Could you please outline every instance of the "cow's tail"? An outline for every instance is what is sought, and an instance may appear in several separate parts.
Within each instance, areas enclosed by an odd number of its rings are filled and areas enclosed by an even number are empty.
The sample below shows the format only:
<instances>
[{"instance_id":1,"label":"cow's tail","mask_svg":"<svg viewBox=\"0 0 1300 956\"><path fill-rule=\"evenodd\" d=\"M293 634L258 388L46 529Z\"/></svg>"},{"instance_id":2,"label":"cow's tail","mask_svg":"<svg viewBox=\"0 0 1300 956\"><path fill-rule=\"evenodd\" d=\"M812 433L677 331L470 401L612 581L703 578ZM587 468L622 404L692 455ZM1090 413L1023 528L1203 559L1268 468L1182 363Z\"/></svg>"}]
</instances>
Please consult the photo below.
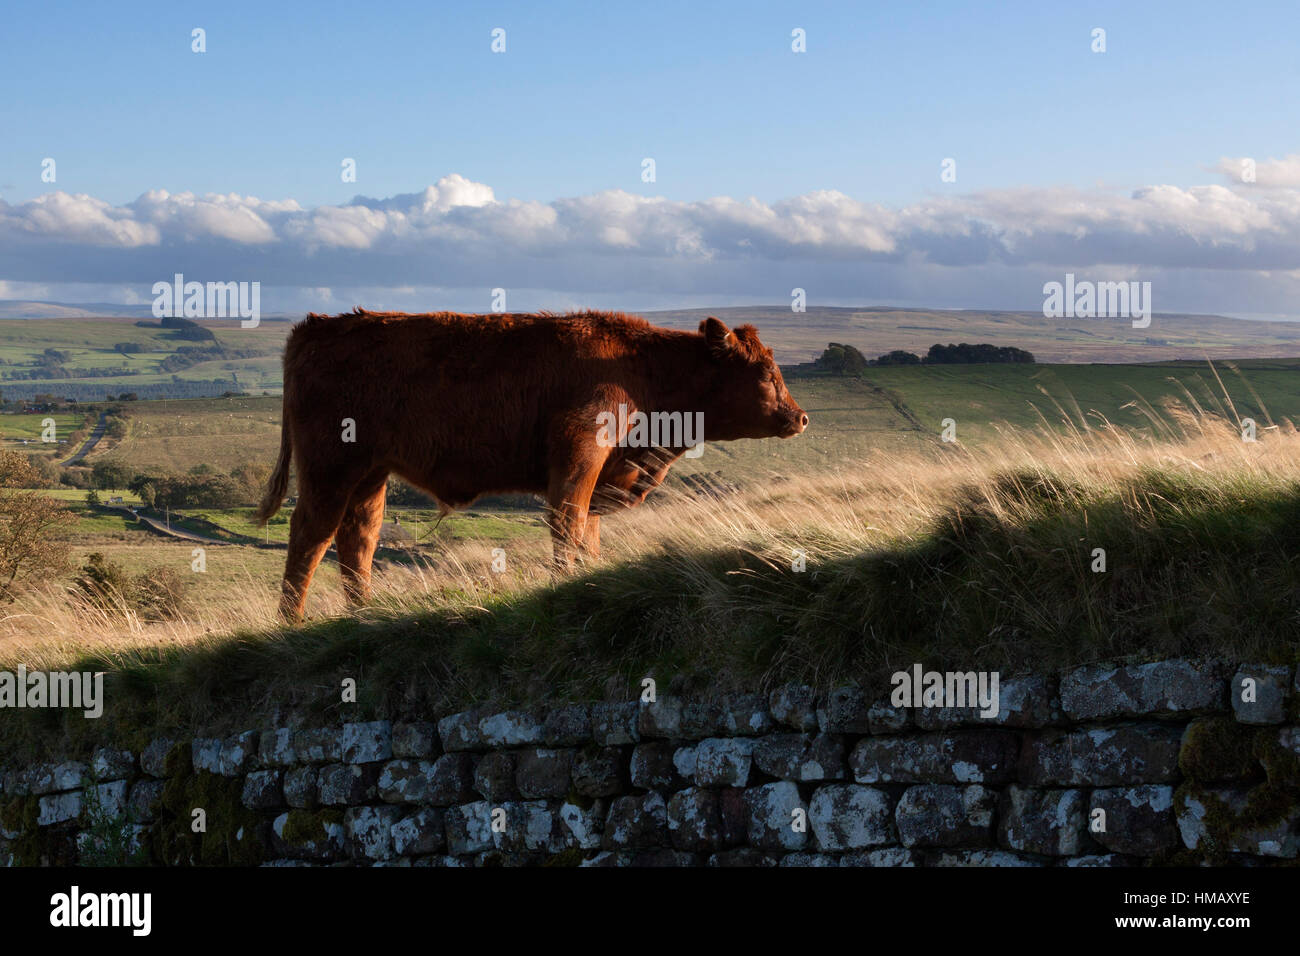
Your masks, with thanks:
<instances>
[{"instance_id":1,"label":"cow's tail","mask_svg":"<svg viewBox=\"0 0 1300 956\"><path fill-rule=\"evenodd\" d=\"M256 521L259 526L263 525L278 512L284 500L288 487L290 466L292 455L292 440L287 413L282 422L281 440L279 454L274 470L270 477L268 485L256 514Z\"/></svg>"}]
</instances>

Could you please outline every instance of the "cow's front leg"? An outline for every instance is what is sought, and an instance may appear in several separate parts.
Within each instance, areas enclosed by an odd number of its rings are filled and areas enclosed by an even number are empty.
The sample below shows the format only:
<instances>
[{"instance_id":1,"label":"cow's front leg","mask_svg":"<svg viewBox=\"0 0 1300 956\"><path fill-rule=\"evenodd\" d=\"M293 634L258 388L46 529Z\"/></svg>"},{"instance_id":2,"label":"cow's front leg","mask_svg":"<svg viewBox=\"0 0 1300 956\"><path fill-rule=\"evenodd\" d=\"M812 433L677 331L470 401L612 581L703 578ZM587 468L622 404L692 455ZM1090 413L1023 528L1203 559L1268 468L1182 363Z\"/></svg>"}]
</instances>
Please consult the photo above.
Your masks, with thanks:
<instances>
[{"instance_id":1,"label":"cow's front leg","mask_svg":"<svg viewBox=\"0 0 1300 956\"><path fill-rule=\"evenodd\" d=\"M559 467L553 468L548 490L549 521L552 537L555 568L564 571L571 570L586 538L590 504L604 458L593 453L585 453ZM595 533L598 537L598 518L592 518L596 523Z\"/></svg>"},{"instance_id":2,"label":"cow's front leg","mask_svg":"<svg viewBox=\"0 0 1300 956\"><path fill-rule=\"evenodd\" d=\"M637 506L664 481L673 463L682 455L684 450L672 450L660 448L648 448L635 451L627 457L607 462L593 495L591 513L602 515Z\"/></svg>"}]
</instances>

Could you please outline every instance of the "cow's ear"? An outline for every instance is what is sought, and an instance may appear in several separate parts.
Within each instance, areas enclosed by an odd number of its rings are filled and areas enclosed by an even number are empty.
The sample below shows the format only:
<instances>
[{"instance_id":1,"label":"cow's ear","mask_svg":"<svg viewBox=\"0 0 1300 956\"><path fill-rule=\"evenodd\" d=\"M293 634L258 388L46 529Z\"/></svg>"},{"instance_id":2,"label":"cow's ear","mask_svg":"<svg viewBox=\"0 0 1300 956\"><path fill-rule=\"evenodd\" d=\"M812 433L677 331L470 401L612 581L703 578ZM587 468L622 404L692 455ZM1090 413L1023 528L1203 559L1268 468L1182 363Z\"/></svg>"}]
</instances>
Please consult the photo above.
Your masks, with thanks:
<instances>
[{"instance_id":1,"label":"cow's ear","mask_svg":"<svg viewBox=\"0 0 1300 956\"><path fill-rule=\"evenodd\" d=\"M704 335L710 351L714 356L721 357L732 351L737 346L735 337L725 324L715 317L710 316L701 322L699 331Z\"/></svg>"}]
</instances>

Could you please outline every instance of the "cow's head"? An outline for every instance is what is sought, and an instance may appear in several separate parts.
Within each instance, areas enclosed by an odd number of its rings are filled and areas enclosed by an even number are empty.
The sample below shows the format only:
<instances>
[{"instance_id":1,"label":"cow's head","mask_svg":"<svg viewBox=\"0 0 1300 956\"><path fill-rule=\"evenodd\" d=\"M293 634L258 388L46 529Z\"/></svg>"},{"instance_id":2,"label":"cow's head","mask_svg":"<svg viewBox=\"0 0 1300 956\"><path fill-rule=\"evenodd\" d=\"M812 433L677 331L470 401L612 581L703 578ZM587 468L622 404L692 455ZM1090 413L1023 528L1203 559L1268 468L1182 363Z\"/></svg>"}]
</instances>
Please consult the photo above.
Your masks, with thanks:
<instances>
[{"instance_id":1,"label":"cow's head","mask_svg":"<svg viewBox=\"0 0 1300 956\"><path fill-rule=\"evenodd\" d=\"M808 416L789 394L771 350L761 343L753 325L743 325L731 330L714 316L700 323L699 331L704 338L712 368L712 377L708 405L703 409L705 440L730 440L742 438L792 437L801 433L808 425Z\"/></svg>"}]
</instances>

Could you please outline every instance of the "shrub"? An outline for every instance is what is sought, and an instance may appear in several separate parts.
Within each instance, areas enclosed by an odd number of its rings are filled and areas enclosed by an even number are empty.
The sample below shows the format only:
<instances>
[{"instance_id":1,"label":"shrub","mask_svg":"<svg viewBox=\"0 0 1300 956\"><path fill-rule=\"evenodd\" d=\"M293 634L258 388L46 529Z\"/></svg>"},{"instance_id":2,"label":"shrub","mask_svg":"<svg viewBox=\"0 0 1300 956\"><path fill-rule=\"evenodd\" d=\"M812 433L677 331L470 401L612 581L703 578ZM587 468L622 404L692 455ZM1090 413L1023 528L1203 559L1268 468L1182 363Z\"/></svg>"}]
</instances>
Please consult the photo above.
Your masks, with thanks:
<instances>
[{"instance_id":1,"label":"shrub","mask_svg":"<svg viewBox=\"0 0 1300 956\"><path fill-rule=\"evenodd\" d=\"M0 599L13 601L15 590L24 582L61 569L66 565L67 546L58 539L57 530L75 519L64 506L50 497L28 490L40 478L25 458L17 452L0 451Z\"/></svg>"},{"instance_id":2,"label":"shrub","mask_svg":"<svg viewBox=\"0 0 1300 956\"><path fill-rule=\"evenodd\" d=\"M93 484L93 475L90 467L80 466L71 466L60 469L60 483L68 487L84 490L91 488Z\"/></svg>"},{"instance_id":3,"label":"shrub","mask_svg":"<svg viewBox=\"0 0 1300 956\"><path fill-rule=\"evenodd\" d=\"M92 552L74 582L78 596L88 604L103 609L113 609L122 608L131 589L130 577L121 566L110 560L101 552Z\"/></svg>"},{"instance_id":4,"label":"shrub","mask_svg":"<svg viewBox=\"0 0 1300 956\"><path fill-rule=\"evenodd\" d=\"M28 487L39 488L48 488L56 486L59 482L60 476L59 468L51 457L44 455L28 455L27 462L32 472L32 482Z\"/></svg>"},{"instance_id":5,"label":"shrub","mask_svg":"<svg viewBox=\"0 0 1300 956\"><path fill-rule=\"evenodd\" d=\"M156 620L167 620L179 618L189 609L188 586L175 569L167 567L155 567L133 579L131 602L145 617Z\"/></svg>"},{"instance_id":6,"label":"shrub","mask_svg":"<svg viewBox=\"0 0 1300 956\"><path fill-rule=\"evenodd\" d=\"M75 582L76 592L81 600L97 609L122 612L133 609L149 620L175 619L182 616L189 607L186 583L174 569L167 567L154 567L134 577L128 574L122 567L99 552L93 552L88 558Z\"/></svg>"}]
</instances>

